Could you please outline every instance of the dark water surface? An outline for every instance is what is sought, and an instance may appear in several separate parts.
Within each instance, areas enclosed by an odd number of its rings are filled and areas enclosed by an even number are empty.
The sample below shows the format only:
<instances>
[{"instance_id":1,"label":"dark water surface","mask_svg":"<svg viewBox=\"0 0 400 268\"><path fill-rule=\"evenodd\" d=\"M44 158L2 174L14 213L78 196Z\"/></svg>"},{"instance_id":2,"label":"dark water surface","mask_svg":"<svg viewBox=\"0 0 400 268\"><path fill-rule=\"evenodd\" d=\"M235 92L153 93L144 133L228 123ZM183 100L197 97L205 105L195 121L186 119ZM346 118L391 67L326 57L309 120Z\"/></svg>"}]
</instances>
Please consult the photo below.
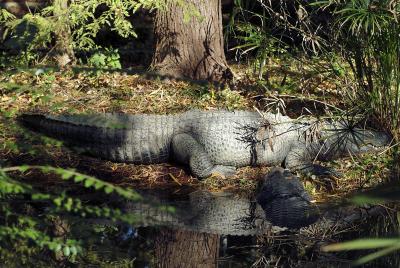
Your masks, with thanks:
<instances>
[{"instance_id":1,"label":"dark water surface","mask_svg":"<svg viewBox=\"0 0 400 268\"><path fill-rule=\"evenodd\" d=\"M394 213L390 214L371 218L354 227L356 229L345 231L337 230L338 235L332 235L332 240L317 236L311 237L300 235L296 232L286 231L276 234L252 236L241 236L206 233L201 233L190 230L160 227L144 227L134 228L128 227L120 228L121 235L108 237L109 241L113 239L117 245L113 250L124 252L128 256L135 258L134 267L275 267L351 267L350 263L370 252L362 251L354 251L346 253L322 253L317 245L329 241L344 241L366 237L399 237L399 226ZM400 251L369 263L366 267L400 267ZM326 234L330 235L328 230Z\"/></svg>"},{"instance_id":2,"label":"dark water surface","mask_svg":"<svg viewBox=\"0 0 400 268\"><path fill-rule=\"evenodd\" d=\"M258 236L242 236L202 233L186 230L161 227L145 227L133 228L126 226L117 228L115 232L105 233L103 241L109 241L97 245L93 254L107 262L111 259L128 258L135 259L131 267L276 267L352 267L351 262L373 251L356 251L341 253L325 253L320 251L317 245L329 241L345 241L362 237L392 237L399 236L398 222L393 222L393 215L374 217L357 226L355 230L349 230L335 236L333 240L315 237L299 236L294 232L287 231L277 234ZM364 267L400 267L400 251L364 265Z\"/></svg>"},{"instance_id":3,"label":"dark water surface","mask_svg":"<svg viewBox=\"0 0 400 268\"><path fill-rule=\"evenodd\" d=\"M123 211L140 215L135 226L119 223L115 223L105 219L65 219L70 226L68 235L79 238L83 244L84 251L74 259L57 256L51 253L41 251L39 257L34 255L25 267L228 267L351 267L351 262L371 252L361 251L327 253L320 250L322 245L359 238L372 237L400 237L398 210L394 209L381 215L365 218L350 227L343 228L331 225L327 228L322 225L311 226L300 230L278 230L263 222L263 218L251 197L241 197L231 194L210 194L199 191L180 194L172 194L161 191L156 193L152 190L154 194L149 194L145 191L141 193L145 198L147 204L123 203L119 205ZM366 267L400 267L400 251L369 263ZM0 267L19 267L10 261ZM170 207L175 207L174 211L170 212Z\"/></svg>"}]
</instances>

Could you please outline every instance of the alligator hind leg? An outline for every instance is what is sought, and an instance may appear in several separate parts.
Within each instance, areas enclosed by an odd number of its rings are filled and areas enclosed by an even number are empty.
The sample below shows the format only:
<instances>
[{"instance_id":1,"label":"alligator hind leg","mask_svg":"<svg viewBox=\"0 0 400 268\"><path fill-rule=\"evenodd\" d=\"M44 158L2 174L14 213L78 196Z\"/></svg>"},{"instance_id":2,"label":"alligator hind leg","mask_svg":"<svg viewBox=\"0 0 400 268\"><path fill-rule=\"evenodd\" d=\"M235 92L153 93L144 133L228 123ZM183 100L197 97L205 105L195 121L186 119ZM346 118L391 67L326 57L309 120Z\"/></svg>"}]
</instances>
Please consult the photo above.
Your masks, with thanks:
<instances>
[{"instance_id":1,"label":"alligator hind leg","mask_svg":"<svg viewBox=\"0 0 400 268\"><path fill-rule=\"evenodd\" d=\"M172 141L172 145L173 155L176 160L184 164L189 164L191 171L196 177L203 178L209 177L213 174L219 174L228 177L235 175L236 168L232 166L215 165L212 161L202 145L196 141L193 137L188 134L178 134L173 137Z\"/></svg>"}]
</instances>

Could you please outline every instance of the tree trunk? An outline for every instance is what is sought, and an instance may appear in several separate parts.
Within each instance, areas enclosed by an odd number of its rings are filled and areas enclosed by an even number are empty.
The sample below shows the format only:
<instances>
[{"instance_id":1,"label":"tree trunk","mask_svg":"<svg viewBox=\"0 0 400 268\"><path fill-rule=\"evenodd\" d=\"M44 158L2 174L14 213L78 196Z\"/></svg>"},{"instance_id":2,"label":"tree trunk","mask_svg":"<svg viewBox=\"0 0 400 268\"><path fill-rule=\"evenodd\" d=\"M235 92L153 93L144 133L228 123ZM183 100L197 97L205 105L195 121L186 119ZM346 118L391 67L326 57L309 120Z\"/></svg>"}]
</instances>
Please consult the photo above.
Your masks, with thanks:
<instances>
[{"instance_id":1,"label":"tree trunk","mask_svg":"<svg viewBox=\"0 0 400 268\"><path fill-rule=\"evenodd\" d=\"M54 57L56 61L58 66L62 68L69 64L73 63L75 61L75 57L72 46L72 41L71 32L68 21L68 0L54 0L53 4L54 10L54 14L57 19L56 24L56 33L55 35L56 41Z\"/></svg>"},{"instance_id":2,"label":"tree trunk","mask_svg":"<svg viewBox=\"0 0 400 268\"><path fill-rule=\"evenodd\" d=\"M174 1L168 5L167 10L159 10L156 15L154 24L155 40L155 50L152 61L151 69L159 74L179 78L187 78L197 80L204 80L222 82L233 79L233 75L227 64L223 47L222 15L221 4L221 0L186 0L186 7L184 9ZM190 12L187 7L192 6L199 12L200 17L191 15L189 22L184 22L184 16Z\"/></svg>"},{"instance_id":3,"label":"tree trunk","mask_svg":"<svg viewBox=\"0 0 400 268\"><path fill-rule=\"evenodd\" d=\"M159 232L156 237L155 243L156 267L165 268L178 268L182 267L205 268L213 268L217 267L217 260L219 252L219 235L215 234L206 234L189 231L164 229Z\"/></svg>"}]
</instances>

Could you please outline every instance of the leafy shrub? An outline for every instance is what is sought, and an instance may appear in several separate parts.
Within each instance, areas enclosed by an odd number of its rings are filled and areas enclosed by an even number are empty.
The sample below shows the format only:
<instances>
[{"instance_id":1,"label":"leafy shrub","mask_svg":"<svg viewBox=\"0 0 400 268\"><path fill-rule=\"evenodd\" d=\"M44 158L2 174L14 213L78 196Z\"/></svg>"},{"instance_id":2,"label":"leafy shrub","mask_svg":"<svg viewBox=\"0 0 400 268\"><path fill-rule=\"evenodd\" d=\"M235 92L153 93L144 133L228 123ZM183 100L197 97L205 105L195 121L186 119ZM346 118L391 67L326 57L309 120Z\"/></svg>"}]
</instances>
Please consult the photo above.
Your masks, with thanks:
<instances>
[{"instance_id":1,"label":"leafy shrub","mask_svg":"<svg viewBox=\"0 0 400 268\"><path fill-rule=\"evenodd\" d=\"M131 14L136 12L139 8L151 9L160 9L166 6L165 1L155 0L134 1L130 0L113 1L103 0L78 0L71 2L67 8L61 9L54 4L44 8L35 13L28 13L21 18L17 18L3 9L0 9L0 23L5 25L6 30L4 34L9 36L6 45L10 48L26 51L34 51L42 49L47 49L57 34L61 31L70 30L71 42L70 46L77 51L87 51L100 48L94 40L101 29L107 28L115 32L120 36L125 38L138 36L128 18ZM117 65L114 58L110 64Z\"/></svg>"},{"instance_id":2,"label":"leafy shrub","mask_svg":"<svg viewBox=\"0 0 400 268\"><path fill-rule=\"evenodd\" d=\"M99 68L121 69L120 57L117 49L107 49L103 52L97 52L91 56L88 60L88 65L92 67Z\"/></svg>"},{"instance_id":3,"label":"leafy shrub","mask_svg":"<svg viewBox=\"0 0 400 268\"><path fill-rule=\"evenodd\" d=\"M286 47L283 42L276 38L272 36L268 29L256 26L249 23L242 23L237 25L237 40L242 43L234 47L233 50L239 50L241 56L245 55L250 52L255 51L255 56L256 60L253 68L257 71L259 80L263 79L263 74L268 58L274 55L280 54L286 52Z\"/></svg>"},{"instance_id":4,"label":"leafy shrub","mask_svg":"<svg viewBox=\"0 0 400 268\"><path fill-rule=\"evenodd\" d=\"M366 110L377 117L379 121L399 139L400 117L400 34L400 24L398 20L400 9L399 1L341 0L328 0L315 3L315 5L320 5L325 9L331 9L335 16L332 27L332 49L338 48L350 66L357 82L357 87L349 96L359 109Z\"/></svg>"},{"instance_id":5,"label":"leafy shrub","mask_svg":"<svg viewBox=\"0 0 400 268\"><path fill-rule=\"evenodd\" d=\"M29 258L39 254L44 250L48 250L72 261L79 254L83 253L85 243L80 236L66 237L56 237L48 230L52 230L52 223L57 215L66 217L66 215L84 217L106 218L113 221L119 221L131 224L135 221L135 216L123 213L118 209L113 209L106 206L89 205L78 198L72 197L64 191L60 193L50 193L41 191L35 187L12 178L10 175L16 172L23 173L34 170L38 170L44 173L54 173L58 175L64 180L70 180L81 184L86 188L91 188L109 194L114 193L128 200L139 200L140 196L132 190L122 188L89 176L70 170L45 166L17 166L0 168L0 221L0 259L3 264L16 262L14 251L19 252L17 261L21 264L27 263ZM46 213L27 213L24 208L31 204L43 204Z\"/></svg>"}]
</instances>

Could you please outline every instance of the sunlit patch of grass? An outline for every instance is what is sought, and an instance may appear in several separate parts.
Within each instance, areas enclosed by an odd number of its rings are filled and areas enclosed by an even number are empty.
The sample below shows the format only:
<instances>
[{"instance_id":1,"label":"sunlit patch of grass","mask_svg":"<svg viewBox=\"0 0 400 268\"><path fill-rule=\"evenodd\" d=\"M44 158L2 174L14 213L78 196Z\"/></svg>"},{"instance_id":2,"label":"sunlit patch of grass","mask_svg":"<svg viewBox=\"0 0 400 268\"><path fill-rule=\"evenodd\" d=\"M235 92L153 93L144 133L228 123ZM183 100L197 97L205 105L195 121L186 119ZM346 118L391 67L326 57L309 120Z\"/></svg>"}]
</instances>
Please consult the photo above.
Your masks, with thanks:
<instances>
[{"instance_id":1,"label":"sunlit patch of grass","mask_svg":"<svg viewBox=\"0 0 400 268\"><path fill-rule=\"evenodd\" d=\"M229 191L235 191L239 190L249 194L253 193L254 194L258 188L265 174L267 174L270 168L271 167L244 167L238 169L236 175L231 178L227 178L222 176L216 175L210 177L202 180L202 184L208 189L212 191L226 190Z\"/></svg>"},{"instance_id":2,"label":"sunlit patch of grass","mask_svg":"<svg viewBox=\"0 0 400 268\"><path fill-rule=\"evenodd\" d=\"M338 171L343 174L340 178L308 176L303 177L307 190L320 202L327 201L331 202L335 199L340 199L345 196L361 190L369 189L387 181L390 176L392 161L389 151L382 154L365 154L361 156L353 156L324 163L324 165Z\"/></svg>"},{"instance_id":3,"label":"sunlit patch of grass","mask_svg":"<svg viewBox=\"0 0 400 268\"><path fill-rule=\"evenodd\" d=\"M0 92L2 93L0 107L22 111L26 110L42 112L105 112L142 113L153 113L160 114L181 112L192 108L207 109L243 109L250 106L247 100L237 92L226 90L214 90L198 85L191 85L185 82L174 81L166 82L145 79L137 75L127 75L122 73L100 74L96 76L80 73L76 75L68 73L48 73L37 76L29 72L23 72L15 74L8 75L5 82L0 82Z\"/></svg>"},{"instance_id":4,"label":"sunlit patch of grass","mask_svg":"<svg viewBox=\"0 0 400 268\"><path fill-rule=\"evenodd\" d=\"M353 185L352 187L359 189L367 188L375 186L385 181L389 178L390 169L390 165L391 159L389 153L378 155L380 154L366 154L362 156L356 158L354 157L340 160L335 163L339 165L339 168L347 179L346 183L342 187Z\"/></svg>"},{"instance_id":5,"label":"sunlit patch of grass","mask_svg":"<svg viewBox=\"0 0 400 268\"><path fill-rule=\"evenodd\" d=\"M287 55L283 57L274 57L270 59L268 71L266 72L267 78L260 81L257 76L253 72L251 65L244 64L231 66L235 73L239 78L239 90L243 88L248 91L265 92L270 93L283 94L304 95L316 97L317 96L323 96L327 98L336 97L341 94L347 77L343 73L351 71L349 66L342 61L337 56L331 55L310 58L301 56L297 57Z\"/></svg>"}]
</instances>

